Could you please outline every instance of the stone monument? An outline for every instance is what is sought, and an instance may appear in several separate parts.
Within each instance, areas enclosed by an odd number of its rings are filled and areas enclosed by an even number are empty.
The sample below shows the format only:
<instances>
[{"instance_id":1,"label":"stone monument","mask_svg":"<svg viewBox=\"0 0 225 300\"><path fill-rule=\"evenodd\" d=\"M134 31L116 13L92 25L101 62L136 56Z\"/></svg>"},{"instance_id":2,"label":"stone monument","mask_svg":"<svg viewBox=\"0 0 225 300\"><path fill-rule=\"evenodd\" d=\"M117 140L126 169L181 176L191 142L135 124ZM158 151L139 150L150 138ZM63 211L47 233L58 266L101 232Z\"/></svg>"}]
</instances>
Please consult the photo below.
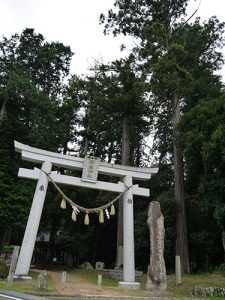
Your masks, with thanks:
<instances>
[{"instance_id":1,"label":"stone monument","mask_svg":"<svg viewBox=\"0 0 225 300\"><path fill-rule=\"evenodd\" d=\"M18 258L19 252L20 247L18 246L14 246L11 262L9 271L9 275L8 275L7 280L10 284L11 283L13 282L13 280L15 274L16 266Z\"/></svg>"},{"instance_id":2,"label":"stone monument","mask_svg":"<svg viewBox=\"0 0 225 300\"><path fill-rule=\"evenodd\" d=\"M102 262L96 262L95 267L96 270L103 270L105 266L106 265Z\"/></svg>"},{"instance_id":3,"label":"stone monument","mask_svg":"<svg viewBox=\"0 0 225 300\"><path fill-rule=\"evenodd\" d=\"M166 271L164 257L164 239L165 233L164 222L164 218L161 212L160 203L156 202L151 202L148 211L148 218L147 222L150 230L150 264L148 268L146 288L148 290L159 290L164 291L167 286Z\"/></svg>"},{"instance_id":4,"label":"stone monument","mask_svg":"<svg viewBox=\"0 0 225 300\"><path fill-rule=\"evenodd\" d=\"M38 290L43 291L47 291L48 287L47 276L47 272L45 271L43 271L38 275L37 280L37 286Z\"/></svg>"}]
</instances>

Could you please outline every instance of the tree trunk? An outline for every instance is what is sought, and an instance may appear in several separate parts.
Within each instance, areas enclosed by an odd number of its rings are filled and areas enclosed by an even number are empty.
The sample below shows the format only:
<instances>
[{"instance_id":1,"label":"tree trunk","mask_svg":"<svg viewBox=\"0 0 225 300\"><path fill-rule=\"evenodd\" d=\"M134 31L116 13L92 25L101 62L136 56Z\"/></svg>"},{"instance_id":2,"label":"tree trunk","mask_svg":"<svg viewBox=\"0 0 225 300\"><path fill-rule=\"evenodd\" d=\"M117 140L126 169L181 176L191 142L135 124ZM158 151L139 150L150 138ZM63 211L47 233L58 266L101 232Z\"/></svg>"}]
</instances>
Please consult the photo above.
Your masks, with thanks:
<instances>
[{"instance_id":1,"label":"tree trunk","mask_svg":"<svg viewBox=\"0 0 225 300\"><path fill-rule=\"evenodd\" d=\"M91 263L94 268L95 268L96 262L97 253L97 249L99 237L99 225L97 222L97 225L95 227L95 232L93 246L92 256Z\"/></svg>"},{"instance_id":2,"label":"tree trunk","mask_svg":"<svg viewBox=\"0 0 225 300\"><path fill-rule=\"evenodd\" d=\"M87 120L86 133L84 139L85 139L84 141L83 156L86 157L88 153L89 147L89 133L90 129L89 125L90 117L90 108L87 108L86 115Z\"/></svg>"},{"instance_id":3,"label":"tree trunk","mask_svg":"<svg viewBox=\"0 0 225 300\"><path fill-rule=\"evenodd\" d=\"M55 243L54 243L56 232L56 223L54 219L52 219L50 225L50 237L49 241L47 245L47 249L45 259L45 264L53 262L52 261L53 255L55 251Z\"/></svg>"},{"instance_id":4,"label":"tree trunk","mask_svg":"<svg viewBox=\"0 0 225 300\"><path fill-rule=\"evenodd\" d=\"M123 124L122 141L122 157L121 164L124 165L129 165L129 161L130 145L130 140L129 123L129 118L128 116L123 119Z\"/></svg>"},{"instance_id":5,"label":"tree trunk","mask_svg":"<svg viewBox=\"0 0 225 300\"><path fill-rule=\"evenodd\" d=\"M141 158L141 147L140 142L137 148L136 160L136 164L135 164L138 168L140 166Z\"/></svg>"},{"instance_id":6,"label":"tree trunk","mask_svg":"<svg viewBox=\"0 0 225 300\"><path fill-rule=\"evenodd\" d=\"M4 229L0 230L0 252L2 251L7 240L9 229L7 228L8 229Z\"/></svg>"},{"instance_id":7,"label":"tree trunk","mask_svg":"<svg viewBox=\"0 0 225 300\"><path fill-rule=\"evenodd\" d=\"M111 163L112 159L113 151L113 141L111 142L110 143L108 154L108 163Z\"/></svg>"},{"instance_id":8,"label":"tree trunk","mask_svg":"<svg viewBox=\"0 0 225 300\"><path fill-rule=\"evenodd\" d=\"M68 141L67 140L63 142L63 154L66 155L68 150Z\"/></svg>"},{"instance_id":9,"label":"tree trunk","mask_svg":"<svg viewBox=\"0 0 225 300\"><path fill-rule=\"evenodd\" d=\"M177 233L176 242L176 255L180 256L181 265L181 269L182 273L190 273L189 257L188 248L187 228L186 217L185 201L184 192L184 185L183 162L183 158L178 128L177 128L181 118L179 100L177 93L174 97L172 105L173 105L173 114L172 118L173 122L173 150L174 158L173 156L174 162L174 187L175 191L176 211L176 229Z\"/></svg>"},{"instance_id":10,"label":"tree trunk","mask_svg":"<svg viewBox=\"0 0 225 300\"><path fill-rule=\"evenodd\" d=\"M11 241L12 232L12 228L10 228L7 230L7 234L5 242L6 245L10 245Z\"/></svg>"},{"instance_id":11,"label":"tree trunk","mask_svg":"<svg viewBox=\"0 0 225 300\"><path fill-rule=\"evenodd\" d=\"M3 101L2 106L0 112L0 128L2 128L3 124L4 114L5 116L6 108L7 100L8 100L6 96L7 95L3 95Z\"/></svg>"},{"instance_id":12,"label":"tree trunk","mask_svg":"<svg viewBox=\"0 0 225 300\"><path fill-rule=\"evenodd\" d=\"M85 140L83 153L84 157L86 157L88 152L88 146L89 142L88 137L86 134Z\"/></svg>"},{"instance_id":13,"label":"tree trunk","mask_svg":"<svg viewBox=\"0 0 225 300\"><path fill-rule=\"evenodd\" d=\"M222 243L224 252L225 254L225 232L223 229L222 234Z\"/></svg>"},{"instance_id":14,"label":"tree trunk","mask_svg":"<svg viewBox=\"0 0 225 300\"><path fill-rule=\"evenodd\" d=\"M127 116L123 118L122 129L122 155L121 164L124 165L129 165L130 142L129 122L129 117ZM117 250L116 263L116 267L119 267L119 248L123 246L123 200L122 197L119 201L118 216L117 236Z\"/></svg>"}]
</instances>

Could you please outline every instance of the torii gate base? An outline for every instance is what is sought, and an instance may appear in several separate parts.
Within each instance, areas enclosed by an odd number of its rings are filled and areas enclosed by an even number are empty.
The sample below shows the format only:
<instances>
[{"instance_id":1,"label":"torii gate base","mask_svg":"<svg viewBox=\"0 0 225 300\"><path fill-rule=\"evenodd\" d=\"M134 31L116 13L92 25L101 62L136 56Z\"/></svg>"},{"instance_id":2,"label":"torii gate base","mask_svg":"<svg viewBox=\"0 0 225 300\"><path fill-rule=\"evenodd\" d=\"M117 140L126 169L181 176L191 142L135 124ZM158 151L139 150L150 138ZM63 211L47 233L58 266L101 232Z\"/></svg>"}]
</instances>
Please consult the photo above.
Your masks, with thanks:
<instances>
[{"instance_id":1,"label":"torii gate base","mask_svg":"<svg viewBox=\"0 0 225 300\"><path fill-rule=\"evenodd\" d=\"M118 282L118 287L122 289L137 290L141 289L140 288L140 283L138 282Z\"/></svg>"},{"instance_id":2,"label":"torii gate base","mask_svg":"<svg viewBox=\"0 0 225 300\"><path fill-rule=\"evenodd\" d=\"M26 278L29 271L34 247L48 185L48 177L45 173L49 174L54 182L59 183L76 186L82 186L88 188L104 190L121 193L125 191L123 198L123 217L124 221L123 226L124 251L123 260L123 281L119 283L119 287L130 289L139 289L140 285L135 279L134 248L134 235L133 212L133 194L148 197L150 193L148 189L141 188L137 185L133 185L132 178L140 180L146 180L151 178L151 174L157 173L157 168L140 168L120 166L102 162L98 162L97 169L94 175L94 179L85 178L84 174L87 170L85 159L70 156L51 152L35 148L19 143L15 141L15 147L17 151L22 153L22 158L29 161L42 164L41 170L36 168L32 170L20 168L18 176L24 178L28 178L38 180L28 220L18 260L15 275L16 278L24 276ZM51 172L52 165L72 169L83 169L83 177L81 178L57 174L56 172ZM106 174L112 176L123 177L123 183L112 183L97 181L97 173ZM130 189L126 190L127 186Z\"/></svg>"}]
</instances>

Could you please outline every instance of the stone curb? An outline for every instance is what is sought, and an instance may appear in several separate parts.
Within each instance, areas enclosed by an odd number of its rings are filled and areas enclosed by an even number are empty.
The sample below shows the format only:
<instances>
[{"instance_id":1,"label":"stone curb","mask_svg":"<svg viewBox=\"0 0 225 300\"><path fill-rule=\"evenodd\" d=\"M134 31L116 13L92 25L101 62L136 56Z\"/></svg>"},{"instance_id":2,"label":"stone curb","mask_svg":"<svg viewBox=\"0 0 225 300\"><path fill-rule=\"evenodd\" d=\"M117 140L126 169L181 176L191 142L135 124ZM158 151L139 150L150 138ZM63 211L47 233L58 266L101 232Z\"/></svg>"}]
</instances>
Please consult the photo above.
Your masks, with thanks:
<instances>
[{"instance_id":1,"label":"stone curb","mask_svg":"<svg viewBox=\"0 0 225 300\"><path fill-rule=\"evenodd\" d=\"M43 297L40 297L40 295L36 295L25 293L13 291L0 289L0 294L6 295L7 296L22 298L25 300L43 300ZM47 298L45 299L47 300Z\"/></svg>"},{"instance_id":2,"label":"stone curb","mask_svg":"<svg viewBox=\"0 0 225 300\"><path fill-rule=\"evenodd\" d=\"M114 299L120 299L127 300L125 299L140 300L144 300L148 299L155 300L163 299L164 300L209 300L209 298L205 297L192 297L194 296L188 297L175 297L171 296L171 297L159 295L157 296L150 295L142 296L130 296L102 295L97 295L85 294L87 295L79 294L75 294L69 293L65 294L51 293L37 293L34 295L37 295L41 297L47 297L50 299L61 299L66 298L66 300L73 299L80 299L78 300L87 299L100 299L102 300L107 299L105 300Z\"/></svg>"},{"instance_id":3,"label":"stone curb","mask_svg":"<svg viewBox=\"0 0 225 300\"><path fill-rule=\"evenodd\" d=\"M73 294L45 293L24 293L6 290L1 290L0 288L0 293L4 294L5 295L17 297L21 297L25 300L44 300L42 299L48 300L52 299L59 300L64 299L68 300L77 299L81 300L92 299L108 300L113 299L120 299L127 300L125 299L138 300L147 300L145 299L157 300L161 299L166 300L209 300L209 298L205 297L181 297L182 298L174 297L163 296L161 295L156 296L150 295L142 296L136 297L138 296L122 296L100 295L93 295L85 294L87 295L77 294Z\"/></svg>"}]
</instances>

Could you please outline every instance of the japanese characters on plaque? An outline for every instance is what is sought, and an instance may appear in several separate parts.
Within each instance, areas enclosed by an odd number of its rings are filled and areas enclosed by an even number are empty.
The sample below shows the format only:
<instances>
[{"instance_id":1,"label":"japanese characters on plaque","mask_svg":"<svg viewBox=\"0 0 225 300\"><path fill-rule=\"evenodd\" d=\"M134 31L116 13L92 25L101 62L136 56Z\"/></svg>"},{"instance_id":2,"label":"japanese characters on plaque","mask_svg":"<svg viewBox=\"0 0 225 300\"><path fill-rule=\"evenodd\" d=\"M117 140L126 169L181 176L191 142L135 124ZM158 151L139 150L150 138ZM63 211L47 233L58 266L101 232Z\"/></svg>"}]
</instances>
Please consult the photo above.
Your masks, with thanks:
<instances>
[{"instance_id":1,"label":"japanese characters on plaque","mask_svg":"<svg viewBox=\"0 0 225 300\"><path fill-rule=\"evenodd\" d=\"M99 163L99 159L95 158L85 157L83 173L82 174L82 180L87 181L95 182L97 181L98 171Z\"/></svg>"}]
</instances>

